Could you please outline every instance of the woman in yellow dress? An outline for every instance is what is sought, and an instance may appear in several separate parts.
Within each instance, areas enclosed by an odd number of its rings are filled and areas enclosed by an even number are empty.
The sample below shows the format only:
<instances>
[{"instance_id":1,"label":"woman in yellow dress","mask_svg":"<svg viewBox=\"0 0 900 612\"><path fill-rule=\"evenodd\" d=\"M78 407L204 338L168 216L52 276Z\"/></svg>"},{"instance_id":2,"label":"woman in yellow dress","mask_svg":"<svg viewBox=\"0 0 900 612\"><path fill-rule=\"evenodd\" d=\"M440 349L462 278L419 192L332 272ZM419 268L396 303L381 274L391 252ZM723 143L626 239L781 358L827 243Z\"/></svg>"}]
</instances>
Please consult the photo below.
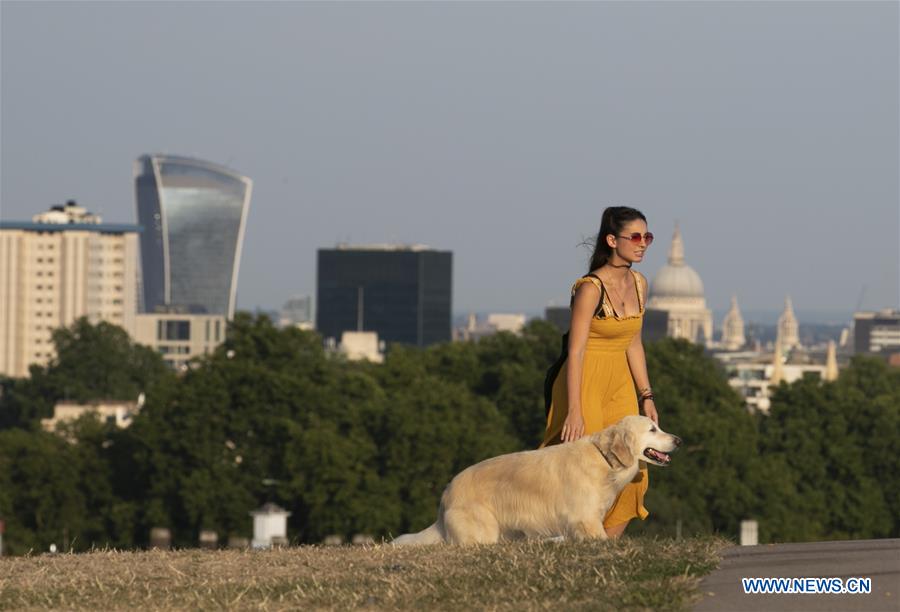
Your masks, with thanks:
<instances>
[{"instance_id":1,"label":"woman in yellow dress","mask_svg":"<svg viewBox=\"0 0 900 612\"><path fill-rule=\"evenodd\" d=\"M545 388L548 412L546 432L542 446L568 442L604 429L628 415L639 414L639 406L645 415L658 424L658 417L648 377L644 350L640 334L647 290L647 279L630 267L642 260L647 247L652 243L653 235L648 232L646 218L640 211L629 207L609 207L604 212L588 274L577 280L572 288L570 329L560 358L548 374ZM636 517L645 518L649 515L642 502L648 487L648 475L645 467L632 482L625 487L604 519L604 527L610 537L617 537L623 533L629 521Z\"/></svg>"}]
</instances>

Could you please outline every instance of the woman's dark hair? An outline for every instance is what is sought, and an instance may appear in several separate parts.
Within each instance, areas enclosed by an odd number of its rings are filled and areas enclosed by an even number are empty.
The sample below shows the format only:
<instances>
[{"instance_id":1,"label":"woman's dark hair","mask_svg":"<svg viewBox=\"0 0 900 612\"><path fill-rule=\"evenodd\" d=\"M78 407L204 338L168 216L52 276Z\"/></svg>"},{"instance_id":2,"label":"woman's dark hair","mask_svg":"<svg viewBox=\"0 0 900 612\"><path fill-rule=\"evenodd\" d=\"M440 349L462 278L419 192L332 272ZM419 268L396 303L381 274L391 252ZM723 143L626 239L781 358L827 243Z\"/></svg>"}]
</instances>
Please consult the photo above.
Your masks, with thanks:
<instances>
[{"instance_id":1,"label":"woman's dark hair","mask_svg":"<svg viewBox=\"0 0 900 612\"><path fill-rule=\"evenodd\" d=\"M606 240L606 236L610 234L617 236L622 232L625 225L630 222L640 219L646 223L646 217L638 210L630 207L618 206L616 207L609 207L604 210L592 257L589 266L588 271L599 268L606 264L612 252Z\"/></svg>"}]
</instances>

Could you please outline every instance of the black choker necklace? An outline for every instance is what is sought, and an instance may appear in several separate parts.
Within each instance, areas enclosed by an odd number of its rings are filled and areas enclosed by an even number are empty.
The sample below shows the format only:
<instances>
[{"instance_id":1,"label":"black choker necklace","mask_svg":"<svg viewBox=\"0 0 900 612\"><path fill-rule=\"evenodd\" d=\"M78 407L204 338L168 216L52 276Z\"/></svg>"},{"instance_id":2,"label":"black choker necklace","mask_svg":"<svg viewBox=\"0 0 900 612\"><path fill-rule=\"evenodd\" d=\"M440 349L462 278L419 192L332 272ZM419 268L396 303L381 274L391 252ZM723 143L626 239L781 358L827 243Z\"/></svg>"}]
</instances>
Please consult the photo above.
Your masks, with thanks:
<instances>
[{"instance_id":1,"label":"black choker necklace","mask_svg":"<svg viewBox=\"0 0 900 612\"><path fill-rule=\"evenodd\" d=\"M617 265L609 263L607 264L608 266L615 268L628 268L632 267L632 264L630 263L625 264L621 265Z\"/></svg>"}]
</instances>

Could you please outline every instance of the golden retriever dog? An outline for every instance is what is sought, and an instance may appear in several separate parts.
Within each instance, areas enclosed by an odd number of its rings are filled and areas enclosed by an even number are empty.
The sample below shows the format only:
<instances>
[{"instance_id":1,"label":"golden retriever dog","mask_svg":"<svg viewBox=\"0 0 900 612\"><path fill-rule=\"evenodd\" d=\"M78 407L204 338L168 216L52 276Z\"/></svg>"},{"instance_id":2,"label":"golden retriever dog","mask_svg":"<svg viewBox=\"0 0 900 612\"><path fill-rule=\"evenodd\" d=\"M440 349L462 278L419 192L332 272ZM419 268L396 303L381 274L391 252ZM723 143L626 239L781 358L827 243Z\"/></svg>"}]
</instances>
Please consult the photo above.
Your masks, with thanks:
<instances>
[{"instance_id":1,"label":"golden retriever dog","mask_svg":"<svg viewBox=\"0 0 900 612\"><path fill-rule=\"evenodd\" d=\"M572 442L534 450L503 455L483 461L462 471L452 480L443 493L436 522L421 532L399 536L391 543L398 545L449 543L456 544L494 543L502 539L541 538L607 538L602 521L624 486L636 477L640 462L662 466L669 465L671 455L681 444L680 438L662 431L651 419L641 416L629 416L602 431Z\"/></svg>"}]
</instances>

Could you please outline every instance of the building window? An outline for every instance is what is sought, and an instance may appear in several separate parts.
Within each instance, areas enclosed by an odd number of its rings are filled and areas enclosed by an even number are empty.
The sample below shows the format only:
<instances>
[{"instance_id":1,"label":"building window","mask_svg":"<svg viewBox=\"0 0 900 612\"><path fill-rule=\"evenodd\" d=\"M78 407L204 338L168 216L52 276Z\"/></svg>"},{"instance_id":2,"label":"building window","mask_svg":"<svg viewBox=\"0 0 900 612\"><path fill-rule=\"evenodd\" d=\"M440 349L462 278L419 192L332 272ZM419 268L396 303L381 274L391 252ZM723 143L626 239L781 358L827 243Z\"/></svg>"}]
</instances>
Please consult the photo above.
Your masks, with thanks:
<instances>
[{"instance_id":1,"label":"building window","mask_svg":"<svg viewBox=\"0 0 900 612\"><path fill-rule=\"evenodd\" d=\"M220 321L216 319L215 324L215 340L216 342L220 341Z\"/></svg>"},{"instance_id":2,"label":"building window","mask_svg":"<svg viewBox=\"0 0 900 612\"><path fill-rule=\"evenodd\" d=\"M190 353L190 347L181 345L160 345L158 348L158 352L163 355L186 355Z\"/></svg>"},{"instance_id":3,"label":"building window","mask_svg":"<svg viewBox=\"0 0 900 612\"><path fill-rule=\"evenodd\" d=\"M190 321L184 320L171 320L167 321L158 321L157 340L181 340L185 341L190 340Z\"/></svg>"}]
</instances>

